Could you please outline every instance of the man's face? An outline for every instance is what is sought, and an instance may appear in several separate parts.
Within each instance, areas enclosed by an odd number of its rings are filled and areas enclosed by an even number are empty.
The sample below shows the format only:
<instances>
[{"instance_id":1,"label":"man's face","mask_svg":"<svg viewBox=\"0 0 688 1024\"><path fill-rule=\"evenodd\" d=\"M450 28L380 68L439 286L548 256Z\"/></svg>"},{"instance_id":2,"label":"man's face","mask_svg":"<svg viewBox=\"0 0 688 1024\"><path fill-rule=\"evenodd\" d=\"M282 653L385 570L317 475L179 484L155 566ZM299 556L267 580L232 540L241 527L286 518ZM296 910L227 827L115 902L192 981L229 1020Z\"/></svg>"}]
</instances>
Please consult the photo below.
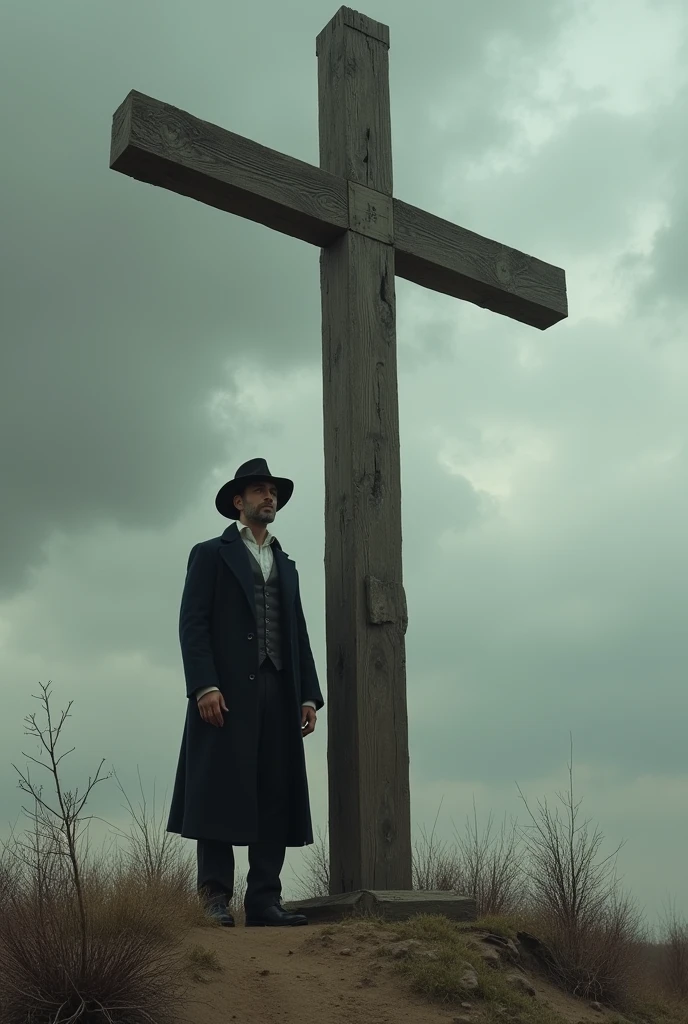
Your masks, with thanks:
<instances>
[{"instance_id":1,"label":"man's face","mask_svg":"<svg viewBox=\"0 0 688 1024\"><path fill-rule=\"evenodd\" d=\"M277 490L274 483L267 481L253 483L247 487L243 495L235 500L236 506L243 514L245 521L265 525L273 522L276 514Z\"/></svg>"}]
</instances>

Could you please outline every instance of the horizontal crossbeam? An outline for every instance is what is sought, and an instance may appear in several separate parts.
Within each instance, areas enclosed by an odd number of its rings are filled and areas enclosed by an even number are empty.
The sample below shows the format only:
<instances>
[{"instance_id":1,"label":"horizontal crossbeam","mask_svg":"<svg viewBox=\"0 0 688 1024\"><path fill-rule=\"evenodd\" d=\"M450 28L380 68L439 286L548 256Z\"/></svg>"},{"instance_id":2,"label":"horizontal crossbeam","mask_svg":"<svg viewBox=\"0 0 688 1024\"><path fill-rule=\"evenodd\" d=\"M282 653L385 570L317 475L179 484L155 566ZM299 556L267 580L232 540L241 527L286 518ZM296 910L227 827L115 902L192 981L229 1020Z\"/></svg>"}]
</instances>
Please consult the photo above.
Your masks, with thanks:
<instances>
[{"instance_id":1,"label":"horizontal crossbeam","mask_svg":"<svg viewBox=\"0 0 688 1024\"><path fill-rule=\"evenodd\" d=\"M371 232L361 222L360 193L343 178L264 146L133 90L114 114L110 167L138 180L154 184L324 248L348 230ZM542 330L567 317L565 271L395 199L387 238L396 250L396 275L427 288L457 297Z\"/></svg>"}]
</instances>

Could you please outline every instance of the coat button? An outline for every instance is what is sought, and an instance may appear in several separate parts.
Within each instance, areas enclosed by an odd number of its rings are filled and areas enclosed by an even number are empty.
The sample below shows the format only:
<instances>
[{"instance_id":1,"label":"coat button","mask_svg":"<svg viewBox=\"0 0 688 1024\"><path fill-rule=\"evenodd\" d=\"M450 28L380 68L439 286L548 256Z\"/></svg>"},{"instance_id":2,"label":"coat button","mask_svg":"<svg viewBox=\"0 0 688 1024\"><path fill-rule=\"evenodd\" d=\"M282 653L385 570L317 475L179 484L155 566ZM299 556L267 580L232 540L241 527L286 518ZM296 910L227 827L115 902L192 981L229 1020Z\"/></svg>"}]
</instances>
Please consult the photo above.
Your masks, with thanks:
<instances>
[{"instance_id":1,"label":"coat button","mask_svg":"<svg viewBox=\"0 0 688 1024\"><path fill-rule=\"evenodd\" d=\"M253 633L249 633L247 637L248 640L252 640L254 638L254 634Z\"/></svg>"},{"instance_id":2,"label":"coat button","mask_svg":"<svg viewBox=\"0 0 688 1024\"><path fill-rule=\"evenodd\" d=\"M249 678L250 680L254 680L255 679L255 675L253 674L249 674Z\"/></svg>"}]
</instances>

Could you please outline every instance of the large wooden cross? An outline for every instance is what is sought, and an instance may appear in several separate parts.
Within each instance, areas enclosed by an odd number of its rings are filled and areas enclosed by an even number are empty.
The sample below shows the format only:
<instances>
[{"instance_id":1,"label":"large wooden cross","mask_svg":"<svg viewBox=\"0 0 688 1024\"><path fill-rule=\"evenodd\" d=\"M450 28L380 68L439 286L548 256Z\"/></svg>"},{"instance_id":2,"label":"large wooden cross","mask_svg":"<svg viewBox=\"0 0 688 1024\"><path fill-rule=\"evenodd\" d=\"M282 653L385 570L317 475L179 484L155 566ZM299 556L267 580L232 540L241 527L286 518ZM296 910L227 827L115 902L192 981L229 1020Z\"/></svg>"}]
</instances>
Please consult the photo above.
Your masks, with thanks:
<instances>
[{"instance_id":1,"label":"large wooden cross","mask_svg":"<svg viewBox=\"0 0 688 1024\"><path fill-rule=\"evenodd\" d=\"M395 312L395 275L545 330L568 315L564 271L393 198L388 59L389 27L343 6L317 38L320 168L284 155L138 92L131 92L113 116L111 168L320 246L321 266L325 480L325 545L330 867L332 894L362 889L410 889L412 885L408 739L405 664L406 603L402 582L401 498Z\"/></svg>"}]
</instances>

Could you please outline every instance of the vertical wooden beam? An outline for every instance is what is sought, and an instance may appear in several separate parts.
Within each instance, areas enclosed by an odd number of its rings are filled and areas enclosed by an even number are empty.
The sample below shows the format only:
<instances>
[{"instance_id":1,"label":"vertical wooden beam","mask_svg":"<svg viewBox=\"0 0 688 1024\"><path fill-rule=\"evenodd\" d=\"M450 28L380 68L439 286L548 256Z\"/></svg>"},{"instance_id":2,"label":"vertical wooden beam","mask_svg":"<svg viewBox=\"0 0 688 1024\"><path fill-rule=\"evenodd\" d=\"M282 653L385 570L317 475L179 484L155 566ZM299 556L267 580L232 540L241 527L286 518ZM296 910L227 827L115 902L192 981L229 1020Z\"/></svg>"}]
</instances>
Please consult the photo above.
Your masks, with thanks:
<instances>
[{"instance_id":1,"label":"vertical wooden beam","mask_svg":"<svg viewBox=\"0 0 688 1024\"><path fill-rule=\"evenodd\" d=\"M329 821L331 894L364 889L411 889L410 799L405 660L406 607L402 579L401 504L392 205L392 166L388 75L388 28L343 7L317 39L321 168L349 180L349 230L321 253L326 538L325 542L328 717Z\"/></svg>"},{"instance_id":2,"label":"vertical wooden beam","mask_svg":"<svg viewBox=\"0 0 688 1024\"><path fill-rule=\"evenodd\" d=\"M341 8L317 38L320 164L322 169L391 196L393 188L389 72L389 31L387 27L347 8Z\"/></svg>"}]
</instances>

